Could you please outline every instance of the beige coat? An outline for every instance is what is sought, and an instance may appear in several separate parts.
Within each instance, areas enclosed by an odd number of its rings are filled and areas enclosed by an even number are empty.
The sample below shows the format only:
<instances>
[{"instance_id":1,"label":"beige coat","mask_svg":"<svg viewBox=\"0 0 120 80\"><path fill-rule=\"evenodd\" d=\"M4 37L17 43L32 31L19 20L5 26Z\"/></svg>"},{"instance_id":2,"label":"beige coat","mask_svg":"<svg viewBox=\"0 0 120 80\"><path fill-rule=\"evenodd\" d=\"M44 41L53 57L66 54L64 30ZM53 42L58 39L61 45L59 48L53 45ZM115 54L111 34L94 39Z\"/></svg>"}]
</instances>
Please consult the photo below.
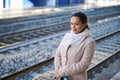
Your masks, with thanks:
<instances>
[{"instance_id":1,"label":"beige coat","mask_svg":"<svg viewBox=\"0 0 120 80\"><path fill-rule=\"evenodd\" d=\"M83 40L81 44L75 44L71 46L69 45L59 47L56 52L55 57L55 61L54 59L55 65L55 71L58 70L59 70L60 76L68 76L69 78L69 80L87 80L87 69L90 64L93 57L95 46L95 41L90 37L92 36L88 36L84 39L86 40Z\"/></svg>"}]
</instances>

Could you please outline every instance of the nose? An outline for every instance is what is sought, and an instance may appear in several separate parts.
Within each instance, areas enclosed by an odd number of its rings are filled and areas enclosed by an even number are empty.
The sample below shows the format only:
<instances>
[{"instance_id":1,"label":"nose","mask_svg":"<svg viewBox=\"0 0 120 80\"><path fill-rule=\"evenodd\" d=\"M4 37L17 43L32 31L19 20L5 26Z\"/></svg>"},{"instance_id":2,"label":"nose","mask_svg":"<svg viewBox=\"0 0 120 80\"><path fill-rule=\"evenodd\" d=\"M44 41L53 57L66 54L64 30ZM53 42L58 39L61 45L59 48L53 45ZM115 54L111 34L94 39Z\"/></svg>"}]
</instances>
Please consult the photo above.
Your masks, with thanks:
<instances>
[{"instance_id":1,"label":"nose","mask_svg":"<svg viewBox=\"0 0 120 80\"><path fill-rule=\"evenodd\" d=\"M75 25L73 23L72 28L75 28Z\"/></svg>"}]
</instances>

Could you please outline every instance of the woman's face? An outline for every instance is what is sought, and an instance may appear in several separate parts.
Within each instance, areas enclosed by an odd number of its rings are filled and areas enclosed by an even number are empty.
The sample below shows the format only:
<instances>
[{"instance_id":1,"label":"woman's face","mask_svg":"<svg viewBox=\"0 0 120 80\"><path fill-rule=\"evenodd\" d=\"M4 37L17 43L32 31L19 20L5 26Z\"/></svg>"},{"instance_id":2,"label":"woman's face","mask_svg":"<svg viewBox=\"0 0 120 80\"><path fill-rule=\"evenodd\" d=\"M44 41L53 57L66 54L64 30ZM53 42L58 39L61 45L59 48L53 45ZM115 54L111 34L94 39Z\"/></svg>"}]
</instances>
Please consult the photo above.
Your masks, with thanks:
<instances>
[{"instance_id":1,"label":"woman's face","mask_svg":"<svg viewBox=\"0 0 120 80\"><path fill-rule=\"evenodd\" d=\"M73 16L72 15L70 24L72 32L76 34L82 31L85 27L87 23L83 24L80 20L79 17L75 16Z\"/></svg>"}]
</instances>

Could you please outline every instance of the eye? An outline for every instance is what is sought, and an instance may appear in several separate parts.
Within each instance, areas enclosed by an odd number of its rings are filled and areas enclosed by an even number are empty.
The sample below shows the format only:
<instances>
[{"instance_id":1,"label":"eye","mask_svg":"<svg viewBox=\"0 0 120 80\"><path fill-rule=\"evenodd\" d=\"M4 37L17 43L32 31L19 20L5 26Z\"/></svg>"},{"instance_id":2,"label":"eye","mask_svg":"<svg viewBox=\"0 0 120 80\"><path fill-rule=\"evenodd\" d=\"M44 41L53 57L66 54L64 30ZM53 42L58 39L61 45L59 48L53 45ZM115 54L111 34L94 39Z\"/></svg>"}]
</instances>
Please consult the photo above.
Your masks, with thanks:
<instances>
[{"instance_id":1,"label":"eye","mask_svg":"<svg viewBox=\"0 0 120 80\"><path fill-rule=\"evenodd\" d=\"M75 25L79 26L77 25L80 25L76 23Z\"/></svg>"}]
</instances>

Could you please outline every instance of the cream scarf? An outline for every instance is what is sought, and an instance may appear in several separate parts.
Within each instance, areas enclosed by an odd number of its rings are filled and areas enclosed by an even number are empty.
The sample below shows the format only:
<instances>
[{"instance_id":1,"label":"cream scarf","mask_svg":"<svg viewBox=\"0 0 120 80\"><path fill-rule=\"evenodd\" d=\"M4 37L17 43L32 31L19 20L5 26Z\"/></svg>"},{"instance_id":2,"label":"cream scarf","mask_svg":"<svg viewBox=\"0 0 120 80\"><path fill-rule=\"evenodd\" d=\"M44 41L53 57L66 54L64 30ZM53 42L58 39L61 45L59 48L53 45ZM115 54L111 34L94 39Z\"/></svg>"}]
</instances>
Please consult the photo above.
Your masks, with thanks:
<instances>
[{"instance_id":1,"label":"cream scarf","mask_svg":"<svg viewBox=\"0 0 120 80\"><path fill-rule=\"evenodd\" d=\"M83 32L76 34L75 34L71 31L70 33L66 33L62 40L60 44L60 46L67 45L80 44L86 37L91 35L89 30L87 29L86 28Z\"/></svg>"}]
</instances>

